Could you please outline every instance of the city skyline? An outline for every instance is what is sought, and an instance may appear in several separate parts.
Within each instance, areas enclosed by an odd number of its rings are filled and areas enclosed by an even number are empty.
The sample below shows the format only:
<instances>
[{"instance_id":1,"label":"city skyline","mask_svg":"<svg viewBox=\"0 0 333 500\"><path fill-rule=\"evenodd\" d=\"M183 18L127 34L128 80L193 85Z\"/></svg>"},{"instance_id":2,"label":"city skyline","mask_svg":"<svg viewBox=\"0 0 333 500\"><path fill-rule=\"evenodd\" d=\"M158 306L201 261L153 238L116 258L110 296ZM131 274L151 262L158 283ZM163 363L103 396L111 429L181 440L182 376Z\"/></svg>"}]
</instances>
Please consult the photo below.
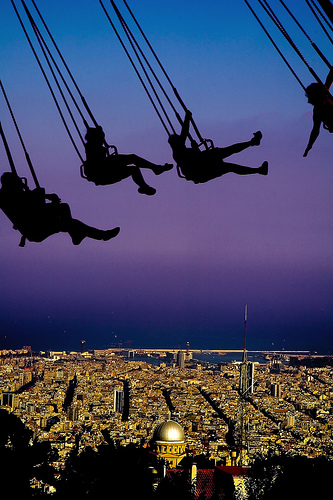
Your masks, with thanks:
<instances>
[{"instance_id":1,"label":"city skyline","mask_svg":"<svg viewBox=\"0 0 333 500\"><path fill-rule=\"evenodd\" d=\"M235 444L241 437L239 425L247 415L250 425L247 430L249 443L242 458L249 465L258 453L265 455L272 447L309 457L332 455L332 416L330 410L332 394L330 385L332 366L308 367L296 358L286 365L278 364L274 360L256 365L251 376L253 387L244 400L245 407L240 408L242 364L226 363L215 365L187 357L183 364L175 355L157 366L143 360L123 359L109 352L88 358L64 353L59 357L55 354L49 358L35 355L33 363L29 357L13 357L1 360L0 370L3 375L0 390L0 407L9 408L44 441L49 441L60 452L59 464L64 460L74 445L71 435L82 427L79 442L81 451L93 441L96 445L102 442L106 431L123 446L133 443L148 443L157 423L171 418L183 426L188 444L187 453L208 452L216 460L229 461ZM208 439L211 433L215 428L214 439Z\"/></svg>"},{"instance_id":2,"label":"city skyline","mask_svg":"<svg viewBox=\"0 0 333 500\"><path fill-rule=\"evenodd\" d=\"M260 363L253 363L249 382L253 390L242 393L242 363L212 363L198 360L183 351L184 357L173 354L161 359L159 365L107 350L93 353L51 353L47 356L18 352L11 356L0 356L0 409L3 426L3 455L8 448L16 456L16 434L20 436L19 445L22 451L23 435L27 436L26 446L45 449L50 457L46 475L42 475L35 464L26 459L10 485L10 490L20 487L23 475L27 491L62 498L70 491L90 493L97 483L105 492L110 490L110 482L119 480L119 472L114 471L120 457L126 455L126 480L121 483L120 496L126 496L125 484L128 478L133 478L129 461L133 459L135 471L140 463L144 471L152 469L151 460L137 460L138 456L157 459L154 466L153 486L148 481L148 489L156 491L164 477L176 469L177 474L190 468L192 477L194 461L196 472L208 470L211 474L221 469L232 477L235 487L243 491L243 498L258 498L258 494L247 496L252 490L244 476L259 484L256 492L269 474L267 469L273 457L274 469L278 460L285 464L283 473L292 476L296 485L295 494L300 492L295 464L300 463L300 484L304 475L304 467L308 466L311 490L322 496L327 494L329 486L326 480L332 467L332 359L319 362L313 357L291 357L289 363L283 363L274 356ZM135 496L146 485L141 472L135 482ZM110 449L118 452L113 461L106 451ZM264 479L258 470L258 460L263 463ZM314 469L317 465L322 474L316 480ZM290 479L282 489L290 493ZM205 497L210 498L205 481ZM83 470L78 464L86 465Z\"/></svg>"},{"instance_id":3,"label":"city skyline","mask_svg":"<svg viewBox=\"0 0 333 500\"><path fill-rule=\"evenodd\" d=\"M312 106L244 2L211 2L208 9L198 1L157 5L150 0L141 0L131 6L204 136L212 139L217 147L251 139L255 131L262 130L262 144L234 156L233 161L257 167L266 159L269 163L269 176L241 176L230 174L199 186L178 177L175 169L160 175L144 174L158 192L150 197L140 194L130 179L111 186L96 186L80 178L80 162L68 138L48 90L9 1L0 6L2 57L1 77L34 167L47 193L57 193L71 208L73 216L102 230L120 225L120 235L108 242L85 240L76 248L66 234L53 235L42 243L27 243L25 248L18 247L20 237L4 214L0 214L0 253L2 261L0 319L0 349L29 345L40 350L77 349L83 337L88 349L103 349L117 342L132 341L133 346L171 347L184 346L188 340L193 348L242 349L244 304L248 304L248 350L308 350L332 354L333 236L331 221L332 205L332 136L323 129L308 157L302 158L312 126ZM109 142L116 145L119 152L134 153L157 163L173 162L166 135L98 2L70 0L38 5L98 122L102 124ZM0 117L18 172L33 184L4 100L0 100ZM298 0L289 7L328 57L332 47L322 34L305 2ZM327 69L289 19L286 25L316 72L325 80ZM274 32L277 42L307 86L314 79L285 41ZM8 162L1 144L1 173L8 170ZM21 2L15 2L23 17Z\"/></svg>"}]
</instances>

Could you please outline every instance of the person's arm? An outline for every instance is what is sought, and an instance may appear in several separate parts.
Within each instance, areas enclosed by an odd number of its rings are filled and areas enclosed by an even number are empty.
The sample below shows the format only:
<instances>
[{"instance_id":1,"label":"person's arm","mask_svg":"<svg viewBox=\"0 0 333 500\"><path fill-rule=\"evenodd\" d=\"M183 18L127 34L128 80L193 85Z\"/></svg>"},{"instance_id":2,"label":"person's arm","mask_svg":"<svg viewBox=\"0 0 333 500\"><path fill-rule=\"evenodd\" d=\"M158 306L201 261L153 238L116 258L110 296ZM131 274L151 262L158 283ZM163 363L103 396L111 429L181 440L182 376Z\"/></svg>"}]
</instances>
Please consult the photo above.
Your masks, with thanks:
<instances>
[{"instance_id":1,"label":"person's arm","mask_svg":"<svg viewBox=\"0 0 333 500\"><path fill-rule=\"evenodd\" d=\"M60 199L57 195L53 193L49 194L45 193L45 189L43 188L35 188L31 193L35 202L45 203L45 200L48 200L54 203L60 203Z\"/></svg>"},{"instance_id":2,"label":"person's arm","mask_svg":"<svg viewBox=\"0 0 333 500\"><path fill-rule=\"evenodd\" d=\"M307 146L303 155L305 158L319 135L320 131L321 120L320 119L317 115L318 114L314 112L313 117L313 126L309 139Z\"/></svg>"}]
</instances>

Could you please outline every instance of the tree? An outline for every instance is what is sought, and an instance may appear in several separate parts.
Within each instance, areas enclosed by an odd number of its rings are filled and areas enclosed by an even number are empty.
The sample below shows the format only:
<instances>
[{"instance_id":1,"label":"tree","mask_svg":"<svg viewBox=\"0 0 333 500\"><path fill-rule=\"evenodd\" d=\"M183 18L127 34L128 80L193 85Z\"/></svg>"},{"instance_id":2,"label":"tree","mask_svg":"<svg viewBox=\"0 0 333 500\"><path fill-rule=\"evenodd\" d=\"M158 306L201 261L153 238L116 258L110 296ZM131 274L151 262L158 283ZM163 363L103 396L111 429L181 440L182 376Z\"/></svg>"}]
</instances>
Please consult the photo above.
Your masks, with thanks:
<instances>
[{"instance_id":1,"label":"tree","mask_svg":"<svg viewBox=\"0 0 333 500\"><path fill-rule=\"evenodd\" d=\"M278 454L271 451L266 459L260 458L256 459L250 470L249 491L249 500L286 500L298 498L305 500L330 499L331 491L328 478L332 477L333 473L333 461L322 457L310 458L298 455L294 456L284 453Z\"/></svg>"},{"instance_id":2,"label":"tree","mask_svg":"<svg viewBox=\"0 0 333 500\"><path fill-rule=\"evenodd\" d=\"M129 445L125 447L116 445L111 441L102 444L95 449L87 447L80 453L76 450L72 451L66 462L65 468L56 487L57 493L55 498L60 499L74 498L78 500L93 498L103 498L112 494L112 498L135 498L139 496L147 500L153 497L152 478L151 467L157 465L157 458L145 449L140 448L135 445Z\"/></svg>"},{"instance_id":3,"label":"tree","mask_svg":"<svg viewBox=\"0 0 333 500\"><path fill-rule=\"evenodd\" d=\"M32 490L30 486L30 481L34 478L48 484L54 483L54 477L55 469L49 464L57 458L57 452L52 449L49 443L40 443L37 441L32 441L33 434L31 430L27 428L19 418L3 409L0 409L0 452L1 476L4 478L1 484L1 492L4 498L17 496L17 498L28 499L32 497Z\"/></svg>"}]
</instances>

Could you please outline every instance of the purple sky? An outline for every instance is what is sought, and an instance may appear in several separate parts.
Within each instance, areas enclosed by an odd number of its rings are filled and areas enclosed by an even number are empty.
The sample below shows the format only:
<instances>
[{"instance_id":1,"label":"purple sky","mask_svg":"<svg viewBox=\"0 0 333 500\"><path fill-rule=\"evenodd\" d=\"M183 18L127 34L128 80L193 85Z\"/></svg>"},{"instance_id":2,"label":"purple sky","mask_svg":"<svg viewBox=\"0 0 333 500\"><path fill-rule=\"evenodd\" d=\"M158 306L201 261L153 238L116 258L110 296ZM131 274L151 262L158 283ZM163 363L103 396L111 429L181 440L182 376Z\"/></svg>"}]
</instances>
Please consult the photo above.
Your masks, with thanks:
<instances>
[{"instance_id":1,"label":"purple sky","mask_svg":"<svg viewBox=\"0 0 333 500\"><path fill-rule=\"evenodd\" d=\"M0 251L2 262L0 314L0 347L16 348L26 343L36 349L79 349L79 341L85 338L87 348L104 348L116 341L132 341L132 346L184 346L188 340L193 348L242 348L244 308L248 303L248 349L313 349L332 352L332 179L332 135L323 130L306 159L303 154L312 125L312 110L301 88L266 37L243 1L188 2L140 0L129 3L204 136L211 138L218 147L250 139L255 130L263 131L262 144L233 157L232 161L258 167L265 159L269 161L269 176L239 176L231 174L199 186L178 178L175 169L156 178L150 171L143 172L147 182L158 190L154 197L141 196L131 178L113 186L96 187L79 176L80 161L72 147L43 78L9 1L0 3L1 78L41 184L71 206L72 216L101 229L121 226L119 237L107 243L85 239L77 248L66 234L57 234L39 244L27 242L25 249L18 247L20 237L4 214L0 214ZM120 153L135 153L159 164L172 161L166 134L97 1L57 0L37 3L98 122L103 125L108 142L116 144ZM327 57L332 59L332 44L326 40L303 0L295 0L288 5ZM32 181L3 98L0 102L0 116L19 174ZM324 80L327 70L298 30L283 13L283 20L308 61ZM272 34L306 86L314 80L305 66L272 27ZM9 168L1 145L1 172ZM112 16L110 3L104 2Z\"/></svg>"}]
</instances>

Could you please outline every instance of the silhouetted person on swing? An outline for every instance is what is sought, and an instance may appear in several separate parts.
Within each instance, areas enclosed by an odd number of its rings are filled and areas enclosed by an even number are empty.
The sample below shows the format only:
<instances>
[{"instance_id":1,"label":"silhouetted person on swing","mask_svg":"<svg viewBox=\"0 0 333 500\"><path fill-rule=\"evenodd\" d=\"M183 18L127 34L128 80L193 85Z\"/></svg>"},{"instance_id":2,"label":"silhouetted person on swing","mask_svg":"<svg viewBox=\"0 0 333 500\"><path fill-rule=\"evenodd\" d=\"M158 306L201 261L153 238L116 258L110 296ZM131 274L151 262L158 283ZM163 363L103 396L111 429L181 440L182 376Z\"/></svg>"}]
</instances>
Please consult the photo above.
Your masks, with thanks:
<instances>
[{"instance_id":1,"label":"silhouetted person on swing","mask_svg":"<svg viewBox=\"0 0 333 500\"><path fill-rule=\"evenodd\" d=\"M196 183L204 183L227 173L232 172L241 175L257 174L268 175L268 163L265 161L259 168L254 168L231 163L223 162L224 158L228 157L233 154L240 152L251 146L259 146L262 136L260 131L254 133L254 137L249 141L235 144L224 148L216 147L201 151L198 145L195 141L191 141L191 148L186 147L185 143L189 132L189 128L192 115L187 109L180 136L176 134L171 134L168 141L173 151L173 157L185 178Z\"/></svg>"},{"instance_id":2,"label":"silhouetted person on swing","mask_svg":"<svg viewBox=\"0 0 333 500\"><path fill-rule=\"evenodd\" d=\"M157 165L146 160L134 154L121 154L115 153L110 155L105 140L105 135L102 127L98 126L95 128L88 128L85 138L86 142L85 146L86 160L83 165L84 169L84 173L88 180L93 182L97 185L107 185L116 183L130 176L139 187L138 192L142 194L153 195L156 193L156 189L150 186L145 182L140 169L145 168L152 170L155 175L159 175L166 171L172 170L173 164Z\"/></svg>"},{"instance_id":3,"label":"silhouetted person on swing","mask_svg":"<svg viewBox=\"0 0 333 500\"><path fill-rule=\"evenodd\" d=\"M313 83L308 86L305 94L308 99L308 102L313 105L313 124L308 143L303 156L306 157L319 135L322 122L323 124L323 128L327 130L331 133L333 133L333 99L329 91L333 81L333 65L328 74L324 85L320 83Z\"/></svg>"},{"instance_id":4,"label":"silhouetted person on swing","mask_svg":"<svg viewBox=\"0 0 333 500\"><path fill-rule=\"evenodd\" d=\"M72 218L70 208L67 204L61 202L60 198L55 194L46 194L44 188L29 189L25 181L14 173L10 172L5 172L1 177L0 202L0 207L13 224L14 229L18 230L22 235L20 246L24 246L26 240L33 242L41 242L49 236L61 232L68 232L72 239L73 245L79 245L84 238L88 237L93 239L106 241L116 236L119 232L121 228L117 227L110 230L100 230L89 226L78 220Z\"/></svg>"}]
</instances>

